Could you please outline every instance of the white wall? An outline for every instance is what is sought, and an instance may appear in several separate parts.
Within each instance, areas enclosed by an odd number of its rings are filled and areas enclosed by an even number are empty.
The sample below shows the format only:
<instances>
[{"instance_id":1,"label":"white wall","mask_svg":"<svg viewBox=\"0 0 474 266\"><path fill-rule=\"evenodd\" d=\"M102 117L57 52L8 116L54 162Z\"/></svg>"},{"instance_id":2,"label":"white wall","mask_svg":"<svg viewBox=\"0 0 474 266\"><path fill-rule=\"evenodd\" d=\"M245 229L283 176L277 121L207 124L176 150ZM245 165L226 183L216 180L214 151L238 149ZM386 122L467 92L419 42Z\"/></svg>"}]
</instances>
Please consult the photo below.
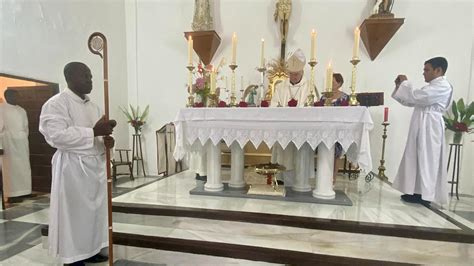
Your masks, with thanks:
<instances>
[{"instance_id":1,"label":"white wall","mask_svg":"<svg viewBox=\"0 0 474 266\"><path fill-rule=\"evenodd\" d=\"M127 126L117 106L127 106L127 76L125 24L124 2L120 0L93 1L92 0L1 0L0 32L1 36L0 72L59 83L61 88L65 88L66 84L63 76L63 68L69 61L82 61L90 67L93 75L94 88L91 95L95 102L103 107L103 84L102 63L100 57L88 52L87 41L91 33L98 31L104 33L108 40L109 54L109 68L110 112L111 117L118 118L119 122L116 132L117 146L128 147Z\"/></svg>"},{"instance_id":2,"label":"white wall","mask_svg":"<svg viewBox=\"0 0 474 266\"><path fill-rule=\"evenodd\" d=\"M402 107L389 97L393 88L393 81L397 74L404 73L419 86L423 85L422 69L424 60L440 55L448 58L450 65L447 76L455 88L455 98L467 97L470 85L473 21L472 1L418 1L398 0L393 11L397 17L405 18L405 23L373 63L361 43L361 62L358 68L358 91L385 92L385 101L390 110L390 122L387 147L387 175L393 179L402 155L412 109ZM130 8L127 12L127 42L136 45L136 61L129 63L129 83L136 84L128 95L135 95L138 105L150 104L152 108L149 123L145 131L148 167L151 172L156 172L156 155L154 131L165 123L173 120L177 111L185 105L186 61L186 43L182 32L189 31L193 15L193 0L166 1L154 1L137 0L127 2ZM346 81L350 80L350 62L354 27L360 24L369 14L372 1L328 0L293 1L293 12L290 24L288 51L301 48L308 53L310 45L309 33L313 27L318 31L317 50L319 64L316 68L316 78L318 87L322 88L324 68L331 58L336 70L343 73ZM223 40L214 58L216 64L224 55L229 60L231 35L235 30L239 40L237 58L239 66L236 73L245 77L245 84L250 80L257 83L258 75L255 69L259 61L259 42L262 37L266 40L266 57L279 57L278 26L273 22L274 0L223 0L214 2L214 17L215 29ZM371 107L371 113L376 126L371 135L374 170L379 165L383 107ZM472 178L472 167L465 167L463 178ZM472 153L465 153L464 160L472 160ZM474 189L471 184L469 193L474 193Z\"/></svg>"},{"instance_id":3,"label":"white wall","mask_svg":"<svg viewBox=\"0 0 474 266\"><path fill-rule=\"evenodd\" d=\"M173 120L176 112L186 104L186 43L182 32L191 30L194 0L68 0L2 0L0 4L1 9L0 26L0 71L7 73L60 83L62 87L66 86L61 72L64 65L71 60L83 61L90 66L94 76L95 89L92 94L98 103L102 103L102 72L100 59L88 51L86 43L88 36L95 31L102 31L109 39L109 75L111 94L111 115L121 122L116 132L117 146L128 147L130 128L117 108L128 104L151 105L150 119L144 130L144 146L148 171L156 175L156 142L154 132L164 124ZM405 23L375 61L371 61L361 44L361 62L358 68L358 91L382 91L386 93L385 101L390 110L390 122L387 149L387 174L391 180L394 176L403 152L411 110L400 106L389 97L393 87L393 80L398 73L404 73L418 85L423 85L422 72L423 61L433 56L442 55L447 57L450 64L447 76L455 88L455 98L463 97L473 99L473 93L468 90L474 82L474 77L472 73L474 22L472 1L453 0L421 1L397 0L394 9L395 16L406 18ZM310 44L309 33L313 27L318 31L318 65L316 69L316 80L318 87L322 88L324 68L331 58L336 69L343 74L347 84L350 79L350 62L354 27L360 24L369 14L372 1L331 0L302 0L293 2L293 12L290 24L288 51L301 48L308 53ZM255 69L259 61L259 42L262 37L266 40L266 58L277 58L279 53L278 28L273 20L274 0L214 0L214 23L222 42L215 56L215 62L224 56L229 59L231 34L235 31L239 37L237 75L245 77L245 83L258 81L258 75ZM462 192L474 194L474 165L467 163L472 161L474 154L471 135L466 138L461 185ZM382 107L371 107L370 111L376 126L372 133L372 152L375 171L380 157ZM226 68L224 75L230 73Z\"/></svg>"}]
</instances>

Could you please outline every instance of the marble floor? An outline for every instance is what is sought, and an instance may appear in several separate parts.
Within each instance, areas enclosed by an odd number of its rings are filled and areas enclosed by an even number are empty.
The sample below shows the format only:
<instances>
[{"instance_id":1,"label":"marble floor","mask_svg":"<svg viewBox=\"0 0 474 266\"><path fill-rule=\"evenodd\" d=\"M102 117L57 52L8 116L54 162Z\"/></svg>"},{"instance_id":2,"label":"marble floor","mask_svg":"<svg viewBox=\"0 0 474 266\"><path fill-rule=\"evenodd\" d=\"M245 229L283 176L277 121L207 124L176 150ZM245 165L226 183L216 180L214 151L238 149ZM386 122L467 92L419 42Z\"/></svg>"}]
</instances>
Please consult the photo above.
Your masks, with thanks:
<instances>
[{"instance_id":1,"label":"marble floor","mask_svg":"<svg viewBox=\"0 0 474 266\"><path fill-rule=\"evenodd\" d=\"M125 178L118 182L114 189L114 202L147 204L169 206L277 214L296 216L400 225L409 225L460 230L473 230L473 222L470 218L474 210L474 197L462 194L459 201L454 197L445 207L434 206L430 208L420 205L400 202L400 194L387 184L376 179L367 184L363 178L351 180L339 175L334 188L344 191L353 202L353 206L344 206L249 199L230 198L190 195L189 192L196 184L193 173L183 172L166 178L157 177L141 178L131 181ZM119 232L154 236L185 240L196 240L289 250L318 254L420 264L468 264L474 260L474 244L468 244L343 232L309 229L294 227L180 217L158 216L148 216L132 214L114 213L114 231ZM0 265L60 265L58 261L51 258L41 244L40 228L48 222L49 202L49 195L41 195L17 205L0 213ZM144 263L152 263L147 265L273 265L267 263L227 258L122 246L115 246L115 259L123 259ZM259 182L259 177L254 176L250 171L246 171L246 181L251 182ZM229 170L223 169L224 180L229 179ZM120 265L132 265L126 261Z\"/></svg>"},{"instance_id":2,"label":"marble floor","mask_svg":"<svg viewBox=\"0 0 474 266\"><path fill-rule=\"evenodd\" d=\"M128 203L134 203L182 207L264 213L342 220L377 223L453 229L461 229L460 227L443 217L422 205L406 203L400 200L401 193L391 188L389 184L376 179L368 183L362 178L355 180L349 180L345 177L339 176L334 189L343 190L353 202L353 206L347 206L320 204L302 203L282 201L273 201L254 199L232 198L192 195L188 192L197 185L193 173L183 172L114 198L113 202ZM471 205L470 198L463 198L458 205L467 208ZM250 172L246 171L246 181L251 182L255 177ZM223 171L224 179L228 178L229 171ZM452 203L451 208L457 209ZM452 213L446 210L448 215Z\"/></svg>"}]
</instances>

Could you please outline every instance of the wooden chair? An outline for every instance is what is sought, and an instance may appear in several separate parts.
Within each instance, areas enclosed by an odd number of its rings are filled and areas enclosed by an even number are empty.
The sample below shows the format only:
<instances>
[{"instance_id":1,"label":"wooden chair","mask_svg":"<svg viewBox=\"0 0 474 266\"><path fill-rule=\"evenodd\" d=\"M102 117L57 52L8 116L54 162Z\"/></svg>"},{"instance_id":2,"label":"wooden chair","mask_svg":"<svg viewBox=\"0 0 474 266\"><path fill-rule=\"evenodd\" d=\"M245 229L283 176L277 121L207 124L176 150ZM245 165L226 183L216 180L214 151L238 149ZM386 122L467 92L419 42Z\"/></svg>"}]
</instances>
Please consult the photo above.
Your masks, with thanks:
<instances>
[{"instance_id":1,"label":"wooden chair","mask_svg":"<svg viewBox=\"0 0 474 266\"><path fill-rule=\"evenodd\" d=\"M117 180L117 175L123 174L121 173L117 173L117 167L120 166L128 166L130 173L130 180L134 180L132 165L132 162L130 161L129 152L132 150L128 149L115 149L119 154L119 159L117 160L115 159L115 155L112 161L112 173L113 181L116 182Z\"/></svg>"}]
</instances>

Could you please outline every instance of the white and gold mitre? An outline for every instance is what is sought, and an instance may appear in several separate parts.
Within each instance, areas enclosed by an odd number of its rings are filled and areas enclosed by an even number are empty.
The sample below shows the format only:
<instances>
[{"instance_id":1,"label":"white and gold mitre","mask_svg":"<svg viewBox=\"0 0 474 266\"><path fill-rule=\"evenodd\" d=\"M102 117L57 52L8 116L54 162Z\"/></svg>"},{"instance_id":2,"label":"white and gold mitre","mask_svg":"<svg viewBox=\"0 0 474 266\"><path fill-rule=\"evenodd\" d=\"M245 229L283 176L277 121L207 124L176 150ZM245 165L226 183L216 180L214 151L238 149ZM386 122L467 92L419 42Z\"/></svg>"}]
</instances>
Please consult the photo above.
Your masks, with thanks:
<instances>
[{"instance_id":1,"label":"white and gold mitre","mask_svg":"<svg viewBox=\"0 0 474 266\"><path fill-rule=\"evenodd\" d=\"M298 72L303 70L306 62L306 59L304 54L302 50L300 49L298 49L288 58L287 63L287 68L289 72Z\"/></svg>"}]
</instances>

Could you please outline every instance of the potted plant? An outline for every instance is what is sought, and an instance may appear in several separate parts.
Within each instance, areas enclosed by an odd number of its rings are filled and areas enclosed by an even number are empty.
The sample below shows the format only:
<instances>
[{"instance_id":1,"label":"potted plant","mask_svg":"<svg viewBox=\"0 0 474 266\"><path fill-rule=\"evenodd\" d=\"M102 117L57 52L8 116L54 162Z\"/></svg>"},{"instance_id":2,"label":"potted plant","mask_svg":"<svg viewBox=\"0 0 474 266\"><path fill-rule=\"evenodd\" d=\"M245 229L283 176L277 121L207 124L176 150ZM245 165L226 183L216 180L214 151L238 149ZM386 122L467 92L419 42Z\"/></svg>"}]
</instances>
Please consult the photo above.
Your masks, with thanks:
<instances>
[{"instance_id":1,"label":"potted plant","mask_svg":"<svg viewBox=\"0 0 474 266\"><path fill-rule=\"evenodd\" d=\"M142 129L142 128L146 122L147 117L149 112L149 105L147 105L142 114L140 111L140 107L138 105L135 109L132 105L129 105L130 109L126 109L122 107L120 107L121 111L124 113L128 120L128 123L134 128L136 136L137 135L139 135Z\"/></svg>"},{"instance_id":2,"label":"potted plant","mask_svg":"<svg viewBox=\"0 0 474 266\"><path fill-rule=\"evenodd\" d=\"M453 141L454 144L460 144L462 141L463 134L467 132L471 132L473 128L471 126L474 120L474 102L472 102L468 105L465 105L464 101L462 98L457 101L453 101L451 111L451 113L447 113L443 118L445 122L446 128L454 132Z\"/></svg>"}]
</instances>

